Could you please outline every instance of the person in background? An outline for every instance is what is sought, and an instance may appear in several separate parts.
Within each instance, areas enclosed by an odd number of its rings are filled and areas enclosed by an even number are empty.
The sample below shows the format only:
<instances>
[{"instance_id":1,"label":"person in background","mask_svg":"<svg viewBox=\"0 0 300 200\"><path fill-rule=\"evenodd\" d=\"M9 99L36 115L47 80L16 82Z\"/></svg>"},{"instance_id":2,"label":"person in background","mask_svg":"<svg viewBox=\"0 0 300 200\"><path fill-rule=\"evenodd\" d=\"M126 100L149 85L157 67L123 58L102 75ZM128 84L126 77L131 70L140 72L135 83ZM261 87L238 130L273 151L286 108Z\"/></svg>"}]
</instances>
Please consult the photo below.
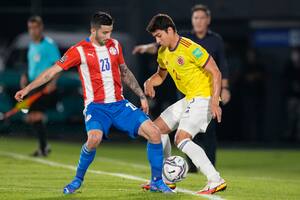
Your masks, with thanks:
<instances>
[{"instance_id":1,"label":"person in background","mask_svg":"<svg viewBox=\"0 0 300 200\"><path fill-rule=\"evenodd\" d=\"M284 71L285 88L284 90L286 93L287 102L286 103L287 125L286 130L284 135L284 139L290 141L300 141L300 47L294 47L291 51L291 56L289 62L288 62Z\"/></svg>"},{"instance_id":2,"label":"person in background","mask_svg":"<svg viewBox=\"0 0 300 200\"><path fill-rule=\"evenodd\" d=\"M31 40L27 54L28 63L28 67L27 71L21 75L20 85L21 89L31 82L37 77L45 70L52 66L60 57L60 53L58 47L52 39L48 37L43 34L43 30L44 26L42 18L39 16L32 16L28 19L27 24L28 30ZM47 139L45 127L45 121L46 119L45 110L54 105L55 105L55 100L54 96L49 94L54 92L56 88L56 83L57 77L45 86L46 88L47 94L45 94L37 101L32 104L27 115L25 119L26 123L30 123L34 132L38 136L39 144L38 149L32 153L32 156L48 156L51 150L48 144ZM31 92L33 93L44 88L39 88Z\"/></svg>"}]
</instances>

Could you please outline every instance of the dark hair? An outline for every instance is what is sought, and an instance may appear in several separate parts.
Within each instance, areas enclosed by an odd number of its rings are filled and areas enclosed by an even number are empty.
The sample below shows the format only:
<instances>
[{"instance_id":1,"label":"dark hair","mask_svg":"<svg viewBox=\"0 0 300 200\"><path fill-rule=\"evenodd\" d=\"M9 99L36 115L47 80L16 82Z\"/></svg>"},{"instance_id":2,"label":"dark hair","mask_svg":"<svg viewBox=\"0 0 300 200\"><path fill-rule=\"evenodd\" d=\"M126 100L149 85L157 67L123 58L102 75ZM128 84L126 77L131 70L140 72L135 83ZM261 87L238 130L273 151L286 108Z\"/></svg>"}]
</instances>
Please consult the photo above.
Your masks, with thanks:
<instances>
[{"instance_id":1,"label":"dark hair","mask_svg":"<svg viewBox=\"0 0 300 200\"><path fill-rule=\"evenodd\" d=\"M207 16L211 16L211 12L207 6L206 5L198 4L194 6L193 6L191 10L192 14L195 12L200 10L201 11L205 12Z\"/></svg>"},{"instance_id":2,"label":"dark hair","mask_svg":"<svg viewBox=\"0 0 300 200\"><path fill-rule=\"evenodd\" d=\"M149 33L152 33L156 31L157 30L161 30L168 31L166 30L170 27L175 31L176 31L176 27L171 17L165 14L158 14L154 16L149 23L146 29Z\"/></svg>"},{"instance_id":3,"label":"dark hair","mask_svg":"<svg viewBox=\"0 0 300 200\"><path fill-rule=\"evenodd\" d=\"M97 12L93 15L90 23L92 29L93 28L100 28L102 24L103 25L107 25L109 26L113 24L113 19L110 14L103 12L99 11Z\"/></svg>"},{"instance_id":4,"label":"dark hair","mask_svg":"<svg viewBox=\"0 0 300 200\"><path fill-rule=\"evenodd\" d=\"M36 15L34 16L29 17L28 21L26 22L31 23L38 23L39 25L43 25L43 21L41 17Z\"/></svg>"}]
</instances>

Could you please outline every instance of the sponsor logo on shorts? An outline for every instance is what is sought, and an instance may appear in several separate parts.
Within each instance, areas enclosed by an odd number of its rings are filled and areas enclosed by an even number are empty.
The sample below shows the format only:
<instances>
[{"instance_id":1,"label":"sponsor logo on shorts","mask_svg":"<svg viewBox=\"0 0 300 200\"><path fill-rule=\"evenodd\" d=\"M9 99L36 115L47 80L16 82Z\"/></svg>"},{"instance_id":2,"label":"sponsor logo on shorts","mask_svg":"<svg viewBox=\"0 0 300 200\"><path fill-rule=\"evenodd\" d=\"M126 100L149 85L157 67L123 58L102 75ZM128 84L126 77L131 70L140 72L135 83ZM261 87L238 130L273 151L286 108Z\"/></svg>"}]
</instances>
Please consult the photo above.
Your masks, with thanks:
<instances>
[{"instance_id":1,"label":"sponsor logo on shorts","mask_svg":"<svg viewBox=\"0 0 300 200\"><path fill-rule=\"evenodd\" d=\"M92 117L90 114L85 117L85 121L88 122Z\"/></svg>"}]
</instances>

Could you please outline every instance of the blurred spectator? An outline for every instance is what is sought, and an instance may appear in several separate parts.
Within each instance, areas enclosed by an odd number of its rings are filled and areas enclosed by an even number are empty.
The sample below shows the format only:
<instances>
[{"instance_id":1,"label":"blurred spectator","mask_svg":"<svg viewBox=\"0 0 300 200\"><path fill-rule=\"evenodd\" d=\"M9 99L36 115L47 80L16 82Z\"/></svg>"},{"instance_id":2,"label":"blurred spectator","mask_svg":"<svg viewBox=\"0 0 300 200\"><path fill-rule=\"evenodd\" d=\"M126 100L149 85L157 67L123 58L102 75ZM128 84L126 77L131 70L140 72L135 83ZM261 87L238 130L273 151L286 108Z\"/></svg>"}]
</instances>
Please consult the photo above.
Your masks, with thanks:
<instances>
[{"instance_id":1,"label":"blurred spectator","mask_svg":"<svg viewBox=\"0 0 300 200\"><path fill-rule=\"evenodd\" d=\"M291 56L290 59L287 64L284 71L285 89L287 101L286 102L286 114L287 118L286 119L287 121L285 131L284 139L286 139L292 141L299 141L300 139L300 49L299 47L297 48L293 48L291 52Z\"/></svg>"},{"instance_id":2,"label":"blurred spectator","mask_svg":"<svg viewBox=\"0 0 300 200\"><path fill-rule=\"evenodd\" d=\"M265 99L265 70L261 63L258 62L256 51L253 49L248 49L246 53L246 62L244 71L242 77L242 102L243 110L242 114L243 118L243 133L244 137L248 140L256 140L259 135L261 135L263 127L263 111Z\"/></svg>"},{"instance_id":3,"label":"blurred spectator","mask_svg":"<svg viewBox=\"0 0 300 200\"><path fill-rule=\"evenodd\" d=\"M27 71L21 77L20 83L20 87L23 88L37 77L45 70L52 66L60 57L59 49L58 48L52 39L43 35L43 22L41 16L33 16L28 19L27 25L28 27L28 31L32 41L30 42L29 47L27 54L28 62L28 67ZM46 156L50 153L50 149L47 143L46 131L44 123L46 118L44 111L51 106L55 105L55 99L52 98L57 95L48 95L56 89L56 79L50 82L45 86L48 92L44 95L37 101L33 103L29 109L29 112L25 119L27 123L31 124L34 132L38 137L39 141L39 146L37 150L33 152L32 156ZM43 88L39 88L32 93L42 89Z\"/></svg>"}]
</instances>

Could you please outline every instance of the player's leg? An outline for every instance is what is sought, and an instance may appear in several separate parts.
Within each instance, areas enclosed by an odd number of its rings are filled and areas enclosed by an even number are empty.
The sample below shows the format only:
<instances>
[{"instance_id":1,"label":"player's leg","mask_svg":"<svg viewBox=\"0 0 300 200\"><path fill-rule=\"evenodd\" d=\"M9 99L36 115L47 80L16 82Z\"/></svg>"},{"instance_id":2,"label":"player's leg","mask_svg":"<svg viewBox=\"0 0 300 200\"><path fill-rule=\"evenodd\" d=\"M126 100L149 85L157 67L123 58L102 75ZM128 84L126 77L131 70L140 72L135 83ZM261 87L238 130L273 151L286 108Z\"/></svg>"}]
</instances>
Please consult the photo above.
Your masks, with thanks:
<instances>
[{"instance_id":1,"label":"player's leg","mask_svg":"<svg viewBox=\"0 0 300 200\"><path fill-rule=\"evenodd\" d=\"M103 136L103 132L100 130L95 130L97 129L93 130L88 131L88 138L86 142L82 147L78 164L76 172L76 175L70 184L69 184L64 187L64 194L69 194L73 193L78 189L79 189L84 179L84 177L88 168L93 161L95 157L96 153L96 149L98 145L99 145L101 141Z\"/></svg>"},{"instance_id":2,"label":"player's leg","mask_svg":"<svg viewBox=\"0 0 300 200\"><path fill-rule=\"evenodd\" d=\"M193 142L195 142L195 143L203 148L206 154L213 165L215 166L216 157L217 139L216 133L217 129L216 125L217 125L215 120L211 120L211 121L208 126L205 133L199 133L193 138ZM191 173L195 173L198 171L197 167L193 164L192 160L187 156L187 160L189 167L189 172Z\"/></svg>"},{"instance_id":3,"label":"player's leg","mask_svg":"<svg viewBox=\"0 0 300 200\"><path fill-rule=\"evenodd\" d=\"M149 118L146 114L132 104L126 100L116 103L116 108L118 109L113 116L113 125L117 128L121 130L126 132L130 137L135 138L139 135L142 136L148 140L147 149L147 154L148 158L151 168L151 183L153 183L153 190L157 191L166 192L172 192L165 184L162 179L163 150L161 140L160 131Z\"/></svg>"},{"instance_id":4,"label":"player's leg","mask_svg":"<svg viewBox=\"0 0 300 200\"><path fill-rule=\"evenodd\" d=\"M175 143L178 148L183 152L189 156L197 168L199 168L202 173L207 177L208 181L214 180L218 180L220 178L219 174L213 166L212 164L205 153L205 151L198 145L192 141L192 135L186 131L184 130L178 130L175 136Z\"/></svg>"},{"instance_id":5,"label":"player's leg","mask_svg":"<svg viewBox=\"0 0 300 200\"><path fill-rule=\"evenodd\" d=\"M167 124L165 123L161 117L158 117L154 122L155 126L158 128L159 128L161 136L161 140L163 148L163 154L164 158L171 156L171 145L170 140L168 135L171 131ZM141 187L146 190L149 190L150 188L150 183L148 182L143 184L142 183ZM174 183L170 183L166 182L169 188L174 189L176 188L176 184Z\"/></svg>"},{"instance_id":6,"label":"player's leg","mask_svg":"<svg viewBox=\"0 0 300 200\"><path fill-rule=\"evenodd\" d=\"M102 140L103 135L108 133L108 131L112 123L110 118L103 110L103 105L99 104L91 103L84 110L86 130L88 134L88 138L86 142L83 146L81 150L80 156L77 168L76 175L71 183L64 187L64 194L69 194L73 193L78 189L79 189L84 179L85 174L88 168L94 159L95 157L97 147Z\"/></svg>"},{"instance_id":7,"label":"player's leg","mask_svg":"<svg viewBox=\"0 0 300 200\"><path fill-rule=\"evenodd\" d=\"M208 158L204 150L198 145L191 140L199 132L205 132L208 125L211 119L211 114L209 108L209 99L199 98L195 98L189 102L189 105L183 115L180 121L178 129L175 136L175 143L178 148L187 155L189 156L195 165L207 178L208 182L207 187L200 191L201 194L212 193L222 190L226 188L226 184L212 164Z\"/></svg>"},{"instance_id":8,"label":"player's leg","mask_svg":"<svg viewBox=\"0 0 300 200\"><path fill-rule=\"evenodd\" d=\"M219 173L214 167L208 158L203 149L192 141L192 135L186 131L182 130L179 129L176 134L175 137L175 143L180 150L190 157L193 162L198 169L207 177L208 183L206 187L198 193L203 194L211 194L221 190L224 190L226 188L226 184L224 180L220 177Z\"/></svg>"},{"instance_id":9,"label":"player's leg","mask_svg":"<svg viewBox=\"0 0 300 200\"><path fill-rule=\"evenodd\" d=\"M76 177L82 180L83 180L87 169L94 159L96 153L96 149L102 140L103 134L104 133L100 130L95 130L97 129L93 130L90 130L88 133L88 138L86 142L82 147L80 157L78 164L76 175Z\"/></svg>"},{"instance_id":10,"label":"player's leg","mask_svg":"<svg viewBox=\"0 0 300 200\"><path fill-rule=\"evenodd\" d=\"M177 129L181 113L184 109L184 108L187 104L185 100L181 99L167 108L154 122L155 125L159 128L161 135L161 139L163 147L164 157L165 158L171 156L171 144L170 139L168 134L173 130ZM146 190L150 190L150 184L148 183L144 183L141 187ZM174 183L170 183L166 182L168 186L172 189L176 189L176 184Z\"/></svg>"},{"instance_id":11,"label":"player's leg","mask_svg":"<svg viewBox=\"0 0 300 200\"><path fill-rule=\"evenodd\" d=\"M154 124L160 129L161 135L161 141L163 146L164 158L170 157L171 155L171 144L170 139L168 134L172 131L171 130L161 117L157 117L159 118L155 119Z\"/></svg>"},{"instance_id":12,"label":"player's leg","mask_svg":"<svg viewBox=\"0 0 300 200\"><path fill-rule=\"evenodd\" d=\"M217 133L216 135L217 129L217 124L216 120L211 120L207 128L206 133L204 133L205 137L203 141L204 141L202 145L204 146L204 149L209 159L214 166L215 166L216 161L216 157L217 139ZM201 146L201 140L198 140L197 144ZM200 144L198 143L199 141L200 143Z\"/></svg>"},{"instance_id":13,"label":"player's leg","mask_svg":"<svg viewBox=\"0 0 300 200\"><path fill-rule=\"evenodd\" d=\"M151 177L150 190L153 191L160 191L166 193L171 193L175 192L173 191L166 185L162 179L163 154L163 149L161 141L161 134L159 128L156 126L154 124L151 120L147 120L141 124L139 128L138 133L141 137L142 136L148 140L147 149L147 154L148 158L151 168Z\"/></svg>"},{"instance_id":14,"label":"player's leg","mask_svg":"<svg viewBox=\"0 0 300 200\"><path fill-rule=\"evenodd\" d=\"M170 106L164 111L161 114L154 122L154 123L160 130L162 135L161 136L161 140L163 145L164 153L164 158L171 156L171 144L170 139L168 134L172 131L177 129L179 123L180 117L185 109L187 105L187 102L184 97L175 103Z\"/></svg>"}]
</instances>

